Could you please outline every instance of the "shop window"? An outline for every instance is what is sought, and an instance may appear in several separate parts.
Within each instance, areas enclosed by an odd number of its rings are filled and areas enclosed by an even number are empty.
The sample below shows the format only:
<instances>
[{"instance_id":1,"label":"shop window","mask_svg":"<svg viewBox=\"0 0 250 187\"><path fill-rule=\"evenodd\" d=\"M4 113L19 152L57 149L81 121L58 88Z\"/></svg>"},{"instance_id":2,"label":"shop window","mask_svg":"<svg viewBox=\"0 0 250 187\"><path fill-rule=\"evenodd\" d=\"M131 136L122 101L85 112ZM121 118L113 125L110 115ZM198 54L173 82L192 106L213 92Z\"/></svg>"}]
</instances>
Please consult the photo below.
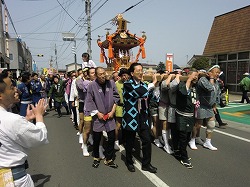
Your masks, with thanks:
<instances>
[{"instance_id":1,"label":"shop window","mask_svg":"<svg viewBox=\"0 0 250 187\"><path fill-rule=\"evenodd\" d=\"M222 54L224 55L218 55L218 61L226 61L227 59L227 54Z\"/></svg>"},{"instance_id":2,"label":"shop window","mask_svg":"<svg viewBox=\"0 0 250 187\"><path fill-rule=\"evenodd\" d=\"M247 72L248 72L249 68L249 62L247 61L239 61L238 64L237 80L237 83L239 83L243 77L243 74Z\"/></svg>"},{"instance_id":3,"label":"shop window","mask_svg":"<svg viewBox=\"0 0 250 187\"><path fill-rule=\"evenodd\" d=\"M238 57L239 61L241 59L249 59L249 52L240 52L242 53L238 53Z\"/></svg>"},{"instance_id":4,"label":"shop window","mask_svg":"<svg viewBox=\"0 0 250 187\"><path fill-rule=\"evenodd\" d=\"M235 84L236 82L236 76L237 66L237 62L228 62L227 67L227 81L225 82Z\"/></svg>"},{"instance_id":5,"label":"shop window","mask_svg":"<svg viewBox=\"0 0 250 187\"><path fill-rule=\"evenodd\" d=\"M237 58L237 54L229 54L228 56L228 60L236 60Z\"/></svg>"}]
</instances>

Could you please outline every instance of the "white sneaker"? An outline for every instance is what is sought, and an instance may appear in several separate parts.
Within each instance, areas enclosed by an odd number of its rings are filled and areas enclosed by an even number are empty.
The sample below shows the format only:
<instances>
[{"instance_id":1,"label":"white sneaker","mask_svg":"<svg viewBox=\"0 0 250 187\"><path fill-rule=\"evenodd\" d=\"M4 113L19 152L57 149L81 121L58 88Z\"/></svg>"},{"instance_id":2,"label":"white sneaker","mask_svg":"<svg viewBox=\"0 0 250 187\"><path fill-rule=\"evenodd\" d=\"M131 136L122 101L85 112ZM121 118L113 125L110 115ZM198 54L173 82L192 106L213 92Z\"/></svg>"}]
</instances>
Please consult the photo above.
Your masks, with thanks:
<instances>
[{"instance_id":1,"label":"white sneaker","mask_svg":"<svg viewBox=\"0 0 250 187\"><path fill-rule=\"evenodd\" d=\"M198 149L195 143L195 139L193 138L188 142L190 143L188 143L191 149L193 150L197 150Z\"/></svg>"},{"instance_id":2,"label":"white sneaker","mask_svg":"<svg viewBox=\"0 0 250 187\"><path fill-rule=\"evenodd\" d=\"M204 147L209 149L213 151L219 150L211 144L211 141L206 141L203 145Z\"/></svg>"},{"instance_id":3,"label":"white sneaker","mask_svg":"<svg viewBox=\"0 0 250 187\"><path fill-rule=\"evenodd\" d=\"M87 145L86 144L82 144L83 154L83 156L87 157L90 156L89 151L88 153Z\"/></svg>"},{"instance_id":4,"label":"white sneaker","mask_svg":"<svg viewBox=\"0 0 250 187\"><path fill-rule=\"evenodd\" d=\"M162 148L169 154L173 154L174 153L171 149L171 148L168 144L164 144L166 145Z\"/></svg>"},{"instance_id":5,"label":"white sneaker","mask_svg":"<svg viewBox=\"0 0 250 187\"><path fill-rule=\"evenodd\" d=\"M76 135L79 136L80 134L79 130Z\"/></svg>"},{"instance_id":6,"label":"white sneaker","mask_svg":"<svg viewBox=\"0 0 250 187\"><path fill-rule=\"evenodd\" d=\"M158 136L160 137L158 138L160 143L161 143L164 147L165 143L162 136Z\"/></svg>"},{"instance_id":7,"label":"white sneaker","mask_svg":"<svg viewBox=\"0 0 250 187\"><path fill-rule=\"evenodd\" d=\"M201 145L205 144L204 143L202 139L200 138L202 137L196 137L195 139L195 143Z\"/></svg>"},{"instance_id":8,"label":"white sneaker","mask_svg":"<svg viewBox=\"0 0 250 187\"><path fill-rule=\"evenodd\" d=\"M83 144L83 137L81 133L79 136L79 143L82 144Z\"/></svg>"},{"instance_id":9,"label":"white sneaker","mask_svg":"<svg viewBox=\"0 0 250 187\"><path fill-rule=\"evenodd\" d=\"M160 148L163 147L163 146L159 140L160 139L155 139L154 142L155 145Z\"/></svg>"},{"instance_id":10,"label":"white sneaker","mask_svg":"<svg viewBox=\"0 0 250 187\"><path fill-rule=\"evenodd\" d=\"M105 156L103 152L104 152L104 148L101 146L99 146L99 158L101 159L105 159Z\"/></svg>"},{"instance_id":11,"label":"white sneaker","mask_svg":"<svg viewBox=\"0 0 250 187\"><path fill-rule=\"evenodd\" d=\"M118 151L120 150L118 141L115 141L114 145L114 149Z\"/></svg>"}]
</instances>

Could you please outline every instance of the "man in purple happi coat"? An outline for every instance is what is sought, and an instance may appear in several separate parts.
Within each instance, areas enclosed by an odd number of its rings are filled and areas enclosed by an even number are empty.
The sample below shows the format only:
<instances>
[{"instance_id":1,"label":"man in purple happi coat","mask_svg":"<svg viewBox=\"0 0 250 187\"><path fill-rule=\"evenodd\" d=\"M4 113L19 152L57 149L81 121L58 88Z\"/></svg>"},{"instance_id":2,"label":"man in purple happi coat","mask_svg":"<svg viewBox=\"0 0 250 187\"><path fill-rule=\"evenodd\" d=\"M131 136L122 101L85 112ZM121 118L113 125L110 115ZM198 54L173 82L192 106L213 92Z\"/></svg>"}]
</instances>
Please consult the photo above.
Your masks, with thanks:
<instances>
[{"instance_id":1,"label":"man in purple happi coat","mask_svg":"<svg viewBox=\"0 0 250 187\"><path fill-rule=\"evenodd\" d=\"M114 153L115 131L116 125L114 117L116 105L119 101L119 96L114 82L110 80L106 80L106 73L104 68L98 67L95 71L96 76L96 80L90 83L88 87L87 94L85 101L84 110L85 116L92 116L93 126L93 138L94 142L93 144L94 162L92 166L96 168L99 166L100 161L99 150L99 146L101 139L102 135L102 131L106 131L108 136L108 144L106 150L106 160L104 161L105 165L115 168L119 167L113 162Z\"/></svg>"}]
</instances>

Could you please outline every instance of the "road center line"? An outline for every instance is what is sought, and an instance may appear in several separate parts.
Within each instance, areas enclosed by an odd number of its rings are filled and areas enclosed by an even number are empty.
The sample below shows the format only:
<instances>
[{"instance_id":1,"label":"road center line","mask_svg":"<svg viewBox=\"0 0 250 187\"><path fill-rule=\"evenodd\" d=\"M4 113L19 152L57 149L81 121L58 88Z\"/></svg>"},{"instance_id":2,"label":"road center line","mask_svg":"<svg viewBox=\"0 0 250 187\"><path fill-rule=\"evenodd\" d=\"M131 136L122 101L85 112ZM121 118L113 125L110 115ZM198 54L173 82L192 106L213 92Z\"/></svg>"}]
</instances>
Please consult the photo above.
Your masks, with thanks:
<instances>
[{"instance_id":1,"label":"road center line","mask_svg":"<svg viewBox=\"0 0 250 187\"><path fill-rule=\"evenodd\" d=\"M154 174L146 171L141 170L141 165L134 157L134 166L148 178L154 185L158 187L158 186L163 187L170 187L167 184ZM119 152L125 156L124 154L125 150L123 146L119 145L120 150Z\"/></svg>"}]
</instances>

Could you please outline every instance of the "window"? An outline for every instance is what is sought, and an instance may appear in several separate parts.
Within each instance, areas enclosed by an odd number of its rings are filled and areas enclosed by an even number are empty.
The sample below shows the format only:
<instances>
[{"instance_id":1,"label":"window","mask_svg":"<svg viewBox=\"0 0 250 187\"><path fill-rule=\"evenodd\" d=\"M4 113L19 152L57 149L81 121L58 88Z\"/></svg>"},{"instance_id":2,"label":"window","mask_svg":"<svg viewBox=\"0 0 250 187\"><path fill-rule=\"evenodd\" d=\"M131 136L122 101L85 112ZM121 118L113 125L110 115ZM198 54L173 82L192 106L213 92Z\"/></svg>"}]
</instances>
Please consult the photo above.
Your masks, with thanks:
<instances>
[{"instance_id":1,"label":"window","mask_svg":"<svg viewBox=\"0 0 250 187\"><path fill-rule=\"evenodd\" d=\"M13 60L13 54L9 54L10 61L11 60Z\"/></svg>"},{"instance_id":2,"label":"window","mask_svg":"<svg viewBox=\"0 0 250 187\"><path fill-rule=\"evenodd\" d=\"M249 59L249 52L240 52L242 53L238 53L238 57L239 61L241 59Z\"/></svg>"},{"instance_id":3,"label":"window","mask_svg":"<svg viewBox=\"0 0 250 187\"><path fill-rule=\"evenodd\" d=\"M236 82L236 75L237 67L237 63L236 61L234 62L228 62L227 69L227 81L225 82L235 84Z\"/></svg>"},{"instance_id":4,"label":"window","mask_svg":"<svg viewBox=\"0 0 250 187\"><path fill-rule=\"evenodd\" d=\"M227 59L227 55L225 54L221 55L218 55L218 61L226 61Z\"/></svg>"},{"instance_id":5,"label":"window","mask_svg":"<svg viewBox=\"0 0 250 187\"><path fill-rule=\"evenodd\" d=\"M236 60L237 58L237 54L228 54L228 60Z\"/></svg>"}]
</instances>

